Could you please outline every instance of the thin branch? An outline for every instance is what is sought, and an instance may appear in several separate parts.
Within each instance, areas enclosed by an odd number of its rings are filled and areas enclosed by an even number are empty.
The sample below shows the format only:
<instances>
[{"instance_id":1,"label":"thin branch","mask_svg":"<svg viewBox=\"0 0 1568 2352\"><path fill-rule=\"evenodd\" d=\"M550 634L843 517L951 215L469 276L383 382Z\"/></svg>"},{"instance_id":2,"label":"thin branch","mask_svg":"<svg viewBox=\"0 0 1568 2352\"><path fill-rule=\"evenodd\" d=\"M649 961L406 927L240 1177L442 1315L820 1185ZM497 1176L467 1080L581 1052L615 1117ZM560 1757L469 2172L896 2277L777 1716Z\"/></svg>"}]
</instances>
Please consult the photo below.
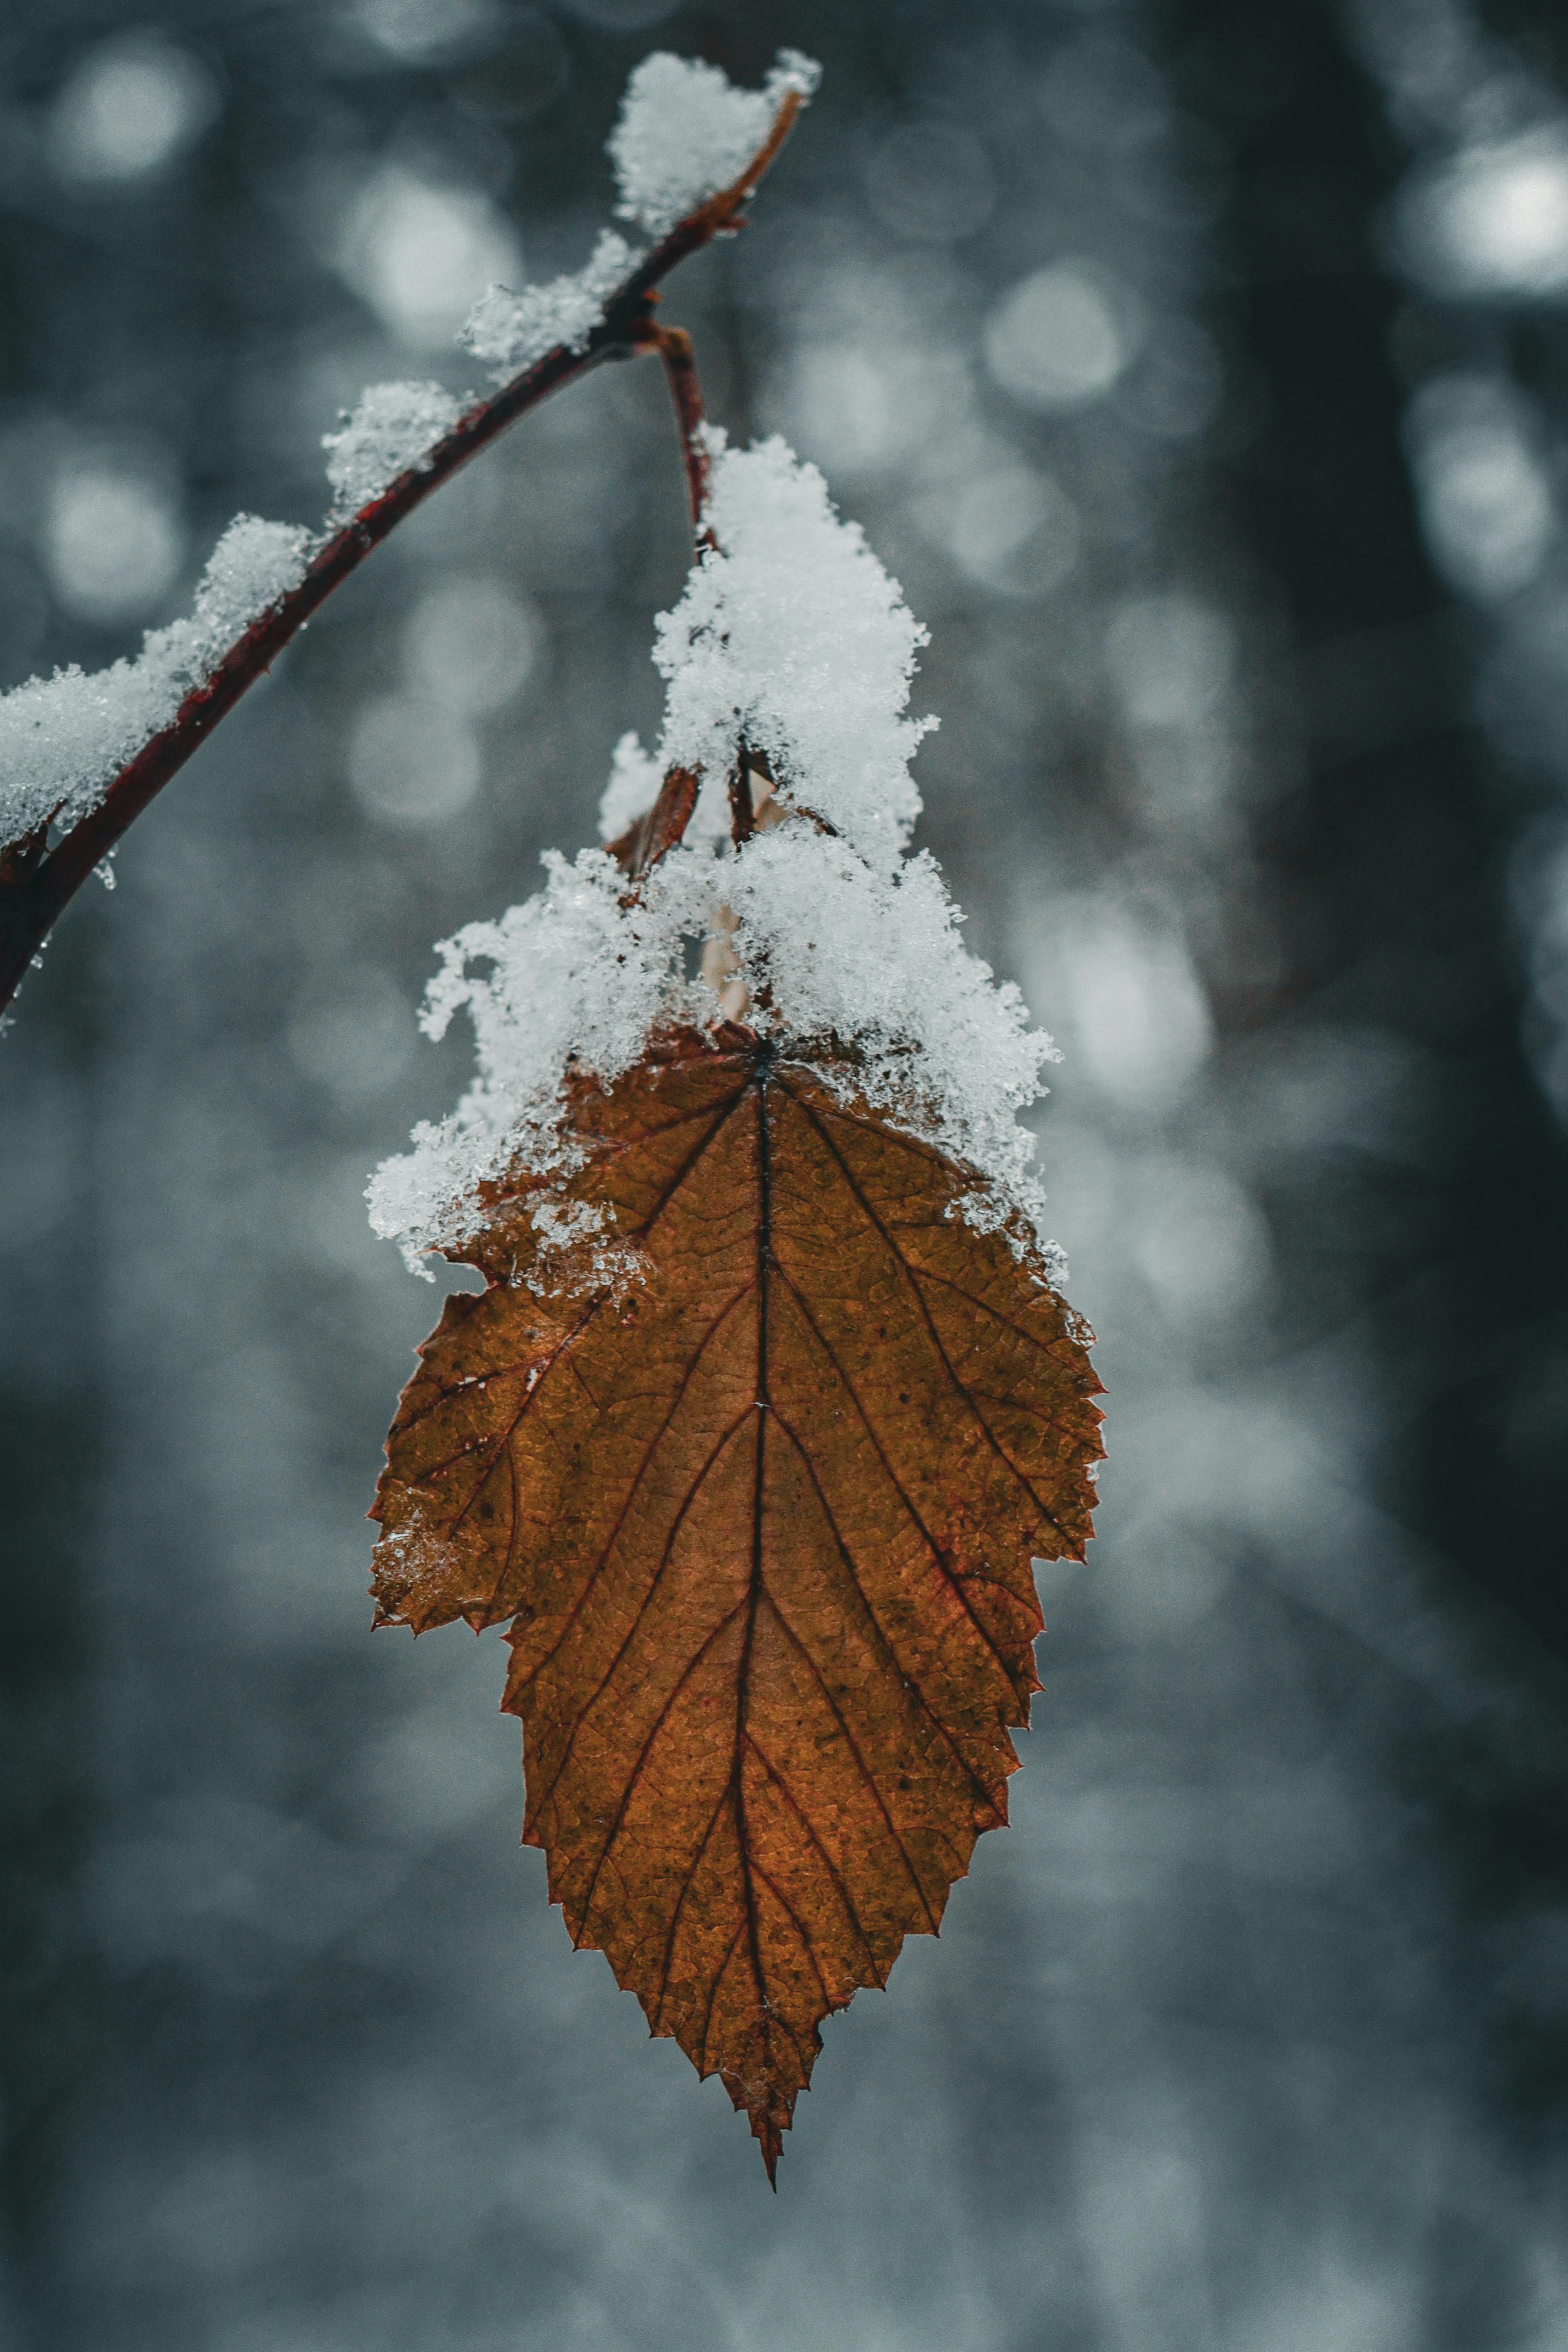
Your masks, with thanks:
<instances>
[{"instance_id":1,"label":"thin branch","mask_svg":"<svg viewBox=\"0 0 1568 2352\"><path fill-rule=\"evenodd\" d=\"M558 389L602 362L648 348L658 287L681 262L741 225L740 211L777 154L799 112L799 94L786 91L767 139L736 181L680 222L649 251L608 300L601 320L580 352L557 345L517 378L466 413L438 445L320 547L300 584L247 629L164 728L153 737L116 776L98 803L53 845L47 825L0 850L0 1013L6 1007L65 906L158 793L173 778L330 594L404 519L505 429Z\"/></svg>"},{"instance_id":2,"label":"thin branch","mask_svg":"<svg viewBox=\"0 0 1568 2352\"><path fill-rule=\"evenodd\" d=\"M676 415L686 468L694 537L698 553L717 549L718 541L705 517L710 474L710 456L701 430L706 419L691 337L686 330L655 325L649 332L648 346L656 350L663 362Z\"/></svg>"},{"instance_id":3,"label":"thin branch","mask_svg":"<svg viewBox=\"0 0 1568 2352\"><path fill-rule=\"evenodd\" d=\"M710 470L708 451L701 434L705 415L691 336L686 331L648 323L639 348L658 354L663 362L671 394L685 464L697 555L717 548L717 541L704 520ZM700 772L676 766L668 771L654 805L618 838L606 844L606 853L617 861L634 887L623 905L634 902L645 875L682 840L697 802Z\"/></svg>"}]
</instances>

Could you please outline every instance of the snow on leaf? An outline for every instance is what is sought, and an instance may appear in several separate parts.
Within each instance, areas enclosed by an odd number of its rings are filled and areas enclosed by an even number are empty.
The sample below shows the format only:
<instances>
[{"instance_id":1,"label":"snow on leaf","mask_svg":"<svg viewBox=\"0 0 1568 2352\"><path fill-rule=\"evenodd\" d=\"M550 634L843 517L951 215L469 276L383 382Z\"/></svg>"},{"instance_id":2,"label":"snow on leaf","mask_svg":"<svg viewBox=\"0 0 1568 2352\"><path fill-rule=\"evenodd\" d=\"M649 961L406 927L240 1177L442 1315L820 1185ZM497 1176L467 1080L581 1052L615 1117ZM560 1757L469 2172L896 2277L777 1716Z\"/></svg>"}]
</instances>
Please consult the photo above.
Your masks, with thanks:
<instances>
[{"instance_id":1,"label":"snow on leaf","mask_svg":"<svg viewBox=\"0 0 1568 2352\"><path fill-rule=\"evenodd\" d=\"M479 1067L473 1086L444 1122L415 1129L412 1152L384 1163L369 1187L372 1223L384 1236L398 1240L412 1271L420 1272L426 1253L459 1244L472 1224L478 1187L522 1153L538 1171L571 1164L574 1146L560 1124L561 1096L568 1064L574 1061L609 1081L637 1060L656 1021L683 1000L676 980L681 936L666 903L629 904L621 869L603 850L584 850L570 864L555 851L545 854L545 890L491 922L473 922L440 947L444 969L431 984L421 1023L437 1039L459 1008L468 1011L475 1028Z\"/></svg>"},{"instance_id":2,"label":"snow on leaf","mask_svg":"<svg viewBox=\"0 0 1568 2352\"><path fill-rule=\"evenodd\" d=\"M395 1421L375 1507L379 1617L420 1630L461 1616L477 1627L512 1618L507 1707L523 1721L528 1842L542 1847L574 1942L602 1948L649 2017L747 2112L771 2176L827 2014L887 1977L906 1934L933 1932L979 1832L1005 1822L1011 1727L1027 1721L1039 1622L1031 1558L1079 1557L1089 1532L1099 1416L1084 1332L1035 1255L948 1213L980 1174L900 1131L857 1093L858 1066L730 1025L662 1034L612 1086L578 1074L565 1087L564 1153L544 1172L521 1161L485 1192L482 1221L456 1254L482 1269L488 1288L450 1297ZM574 1239L636 1253L632 1283L569 1265Z\"/></svg>"},{"instance_id":3,"label":"snow on leaf","mask_svg":"<svg viewBox=\"0 0 1568 2352\"><path fill-rule=\"evenodd\" d=\"M819 1046L826 1069L845 1045L857 1050L858 1091L910 1131L971 1162L984 1180L959 1206L967 1221L1007 1224L1016 1211L1040 1227L1046 1205L1028 1171L1034 1141L1014 1113L1042 1092L1042 1071L1057 1055L1048 1035L1032 1029L1016 988L997 989L987 968L962 946L955 910L933 861L923 854L880 876L845 844L796 819L756 836L731 857L670 848L629 894L621 870L603 851L582 851L574 863L547 853L545 890L491 922L471 924L442 946L443 970L430 986L423 1025L438 1037L459 1009L473 1020L479 1065L471 1088L445 1121L416 1129L412 1152L385 1162L370 1185L373 1224L402 1245L411 1266L470 1233L484 1188L521 1155L542 1171L572 1157L561 1110L569 1066L611 1083L633 1064L657 1026L717 1018L713 994L684 975L684 943L710 935L724 907L741 917L734 942L760 1030ZM1061 1253L1037 1231L1045 1258L1061 1279Z\"/></svg>"},{"instance_id":4,"label":"snow on leaf","mask_svg":"<svg viewBox=\"0 0 1568 2352\"><path fill-rule=\"evenodd\" d=\"M858 1092L900 1124L974 1166L984 1181L958 1204L966 1221L998 1231L1022 1214L1056 1280L1066 1279L1066 1260L1044 1230L1046 1197L1030 1172L1035 1140L1015 1114L1044 1093L1043 1070L1060 1057L1048 1034L1029 1027L1027 1009L1015 985L997 986L989 967L964 949L959 934L960 915L929 852L902 861L889 877L872 871L847 843L794 823L760 835L722 868L726 904L739 919L732 942L759 1025L770 1034L854 1043ZM827 1083L836 1083L837 1060L829 1054L820 1063Z\"/></svg>"},{"instance_id":5,"label":"snow on leaf","mask_svg":"<svg viewBox=\"0 0 1568 2352\"><path fill-rule=\"evenodd\" d=\"M628 730L617 741L613 753L611 774L600 802L597 823L600 839L606 844L621 835L632 823L650 810L658 793L662 778L658 764L644 749L637 732Z\"/></svg>"},{"instance_id":6,"label":"snow on leaf","mask_svg":"<svg viewBox=\"0 0 1568 2352\"><path fill-rule=\"evenodd\" d=\"M698 778L689 771L677 768L669 770L651 807L631 824L622 835L606 844L606 850L630 881L639 885L663 859L680 845L690 823L699 793Z\"/></svg>"},{"instance_id":7,"label":"snow on leaf","mask_svg":"<svg viewBox=\"0 0 1568 2352\"><path fill-rule=\"evenodd\" d=\"M670 682L662 761L703 783L682 847L661 839L658 862L628 894L622 872L599 851L548 859L545 892L446 943L426 1023L437 1034L460 1007L475 1023L479 1065L474 1086L447 1121L416 1131L413 1153L381 1169L370 1191L375 1228L402 1244L411 1262L463 1237L479 1188L521 1153L540 1168L552 1163L567 1066L614 1082L661 1024L715 1020L714 994L686 978L686 947L740 919L731 945L761 1031L838 1049L855 1047L860 1092L877 1108L977 1169L984 1180L961 1209L968 1222L1004 1223L1021 1211L1060 1279L1061 1259L1040 1228L1045 1202L1028 1171L1034 1143L1015 1113L1037 1097L1055 1049L1017 997L962 946L958 916L932 859L899 854L918 799L906 763L928 725L903 715L916 649L925 635L856 528L836 518L819 476L776 442L732 452L714 435L712 513L722 547L699 560L679 605L658 624L658 658ZM743 748L766 753L785 821L731 847L727 780ZM627 825L656 799L658 769L633 738L621 739L600 823Z\"/></svg>"}]
</instances>

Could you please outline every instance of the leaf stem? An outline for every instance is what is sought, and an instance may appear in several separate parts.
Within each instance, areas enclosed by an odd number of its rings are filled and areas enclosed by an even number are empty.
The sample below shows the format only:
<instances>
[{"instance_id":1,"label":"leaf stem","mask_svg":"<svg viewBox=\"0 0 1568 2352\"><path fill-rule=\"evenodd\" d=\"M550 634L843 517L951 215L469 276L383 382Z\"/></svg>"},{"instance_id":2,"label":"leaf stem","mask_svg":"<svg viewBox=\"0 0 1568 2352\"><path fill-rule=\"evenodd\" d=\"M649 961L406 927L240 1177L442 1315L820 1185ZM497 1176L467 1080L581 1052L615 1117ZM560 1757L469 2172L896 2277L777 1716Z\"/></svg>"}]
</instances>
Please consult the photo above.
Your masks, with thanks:
<instances>
[{"instance_id":1,"label":"leaf stem","mask_svg":"<svg viewBox=\"0 0 1568 2352\"><path fill-rule=\"evenodd\" d=\"M608 359L623 359L650 346L653 310L660 282L693 254L743 226L742 209L780 150L799 111L800 97L792 89L784 98L767 139L735 181L682 220L643 257L608 300L600 322L579 352L558 344L492 396L473 405L429 453L321 545L300 583L250 626L182 704L171 722L148 740L116 775L97 804L52 844L48 824L0 849L0 1013L9 1004L66 905L141 813L174 776L331 593L403 520L506 429L555 391ZM691 481L692 447L678 402Z\"/></svg>"},{"instance_id":2,"label":"leaf stem","mask_svg":"<svg viewBox=\"0 0 1568 2352\"><path fill-rule=\"evenodd\" d=\"M703 431L705 413L691 336L685 329L655 326L649 331L647 348L656 350L663 362L679 433L687 477L694 538L699 557L706 551L717 549L718 541L705 514L710 479L710 460Z\"/></svg>"}]
</instances>

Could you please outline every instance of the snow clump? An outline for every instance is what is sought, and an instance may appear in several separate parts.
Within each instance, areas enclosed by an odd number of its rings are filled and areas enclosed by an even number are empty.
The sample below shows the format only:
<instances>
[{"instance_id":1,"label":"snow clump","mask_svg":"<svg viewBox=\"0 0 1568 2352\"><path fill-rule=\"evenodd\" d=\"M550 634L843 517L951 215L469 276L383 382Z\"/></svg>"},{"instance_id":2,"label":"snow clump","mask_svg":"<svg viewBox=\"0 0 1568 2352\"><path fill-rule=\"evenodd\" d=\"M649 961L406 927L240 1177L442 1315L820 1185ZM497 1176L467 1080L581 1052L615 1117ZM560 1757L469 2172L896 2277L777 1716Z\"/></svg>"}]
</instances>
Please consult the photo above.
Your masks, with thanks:
<instances>
[{"instance_id":1,"label":"snow clump","mask_svg":"<svg viewBox=\"0 0 1568 2352\"><path fill-rule=\"evenodd\" d=\"M659 51L646 58L630 77L616 125L607 144L619 188L618 217L635 222L654 238L662 237L692 210L735 182L765 142L785 96L792 90L807 102L820 81L821 67L796 50L784 49L760 91L736 89L720 67Z\"/></svg>"},{"instance_id":2,"label":"snow clump","mask_svg":"<svg viewBox=\"0 0 1568 2352\"><path fill-rule=\"evenodd\" d=\"M613 1085L666 1024L713 1025L721 1015L713 986L687 975L692 945L730 931L751 1025L844 1096L857 1095L977 1171L959 1213L983 1231L1034 1225L1049 1268L1059 1276L1060 1255L1039 1231L1045 1202L1028 1169L1034 1140L1016 1121L1058 1055L1018 996L962 946L959 913L930 854L903 854L919 802L907 763L931 722L905 715L921 630L856 526L837 519L820 476L776 440L734 451L714 432L708 522L719 543L700 555L679 606L658 623L658 661L668 680L666 727L657 760L623 735L600 814L601 835L612 839L649 806L668 765L700 768L703 793L687 838L633 886L602 848L547 856L545 890L492 922L471 924L442 946L422 1025L439 1037L460 1009L473 1021L479 1057L474 1085L446 1121L416 1129L412 1152L384 1163L369 1186L372 1223L418 1271L423 1254L457 1248L482 1220L477 1188L519 1167L564 1180L581 1160L562 1118L567 1065ZM727 779L744 749L765 755L777 786L757 831L737 847L729 837Z\"/></svg>"},{"instance_id":3,"label":"snow clump","mask_svg":"<svg viewBox=\"0 0 1568 2352\"><path fill-rule=\"evenodd\" d=\"M458 338L459 344L480 359L492 362L492 379L502 383L523 372L557 345L575 354L584 352L595 329L602 322L608 299L631 271L635 256L623 236L605 229L588 263L579 271L515 293L493 284L474 307Z\"/></svg>"},{"instance_id":4,"label":"snow clump","mask_svg":"<svg viewBox=\"0 0 1568 2352\"><path fill-rule=\"evenodd\" d=\"M430 984L420 1026L434 1039L443 1036L456 1011L466 1008L474 1024L478 1052L478 1077L457 1108L439 1127L423 1122L413 1133L414 1151L383 1164L370 1188L373 1226L384 1236L399 1240L411 1270L422 1273L421 1255L458 1244L473 1224L472 1188L520 1158L534 1173L568 1172L579 1162L559 1128L562 1086L568 1057L586 1050L589 1066L608 1080L635 1063L671 997L671 962L677 948L666 907L624 906L626 877L603 850L584 850L572 864L557 851L544 853L544 891L491 922L474 922L437 947L444 969ZM489 964L488 977L470 969Z\"/></svg>"},{"instance_id":5,"label":"snow clump","mask_svg":"<svg viewBox=\"0 0 1568 2352\"><path fill-rule=\"evenodd\" d=\"M692 571L679 604L657 623L655 661L668 683L659 766L683 765L708 778L695 822L699 838L729 829L724 779L742 743L764 751L782 790L847 837L879 869L886 870L903 847L921 803L908 762L934 719L903 716L918 650L929 637L854 524L837 519L821 474L775 437L749 451L730 451L722 431L708 427L711 486L704 519L719 544Z\"/></svg>"},{"instance_id":6,"label":"snow clump","mask_svg":"<svg viewBox=\"0 0 1568 2352\"><path fill-rule=\"evenodd\" d=\"M379 497L399 476L412 468L427 470L434 448L452 428L462 410L459 401L437 383L405 381L368 386L341 430L324 436L322 445L328 453L327 478L334 493L331 521L343 522Z\"/></svg>"},{"instance_id":7,"label":"snow clump","mask_svg":"<svg viewBox=\"0 0 1568 2352\"><path fill-rule=\"evenodd\" d=\"M141 656L89 676L75 666L0 695L0 847L49 822L64 832L94 809L119 772L174 718L186 697L207 680L235 642L302 579L316 543L308 529L240 515L225 530L198 584L192 614L146 635Z\"/></svg>"}]
</instances>

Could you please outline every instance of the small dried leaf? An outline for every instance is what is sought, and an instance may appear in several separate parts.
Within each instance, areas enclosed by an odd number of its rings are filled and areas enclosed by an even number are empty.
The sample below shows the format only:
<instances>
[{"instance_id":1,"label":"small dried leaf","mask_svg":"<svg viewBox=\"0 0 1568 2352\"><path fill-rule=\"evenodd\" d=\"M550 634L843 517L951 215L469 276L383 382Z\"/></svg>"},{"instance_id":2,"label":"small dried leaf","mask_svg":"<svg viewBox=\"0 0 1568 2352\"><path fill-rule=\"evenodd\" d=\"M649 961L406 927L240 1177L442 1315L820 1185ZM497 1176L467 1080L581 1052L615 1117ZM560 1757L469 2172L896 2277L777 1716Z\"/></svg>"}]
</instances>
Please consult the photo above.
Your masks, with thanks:
<instances>
[{"instance_id":1,"label":"small dried leaf","mask_svg":"<svg viewBox=\"0 0 1568 2352\"><path fill-rule=\"evenodd\" d=\"M491 1192L484 1227L465 1253L490 1286L451 1297L399 1407L375 1507L378 1613L418 1630L461 1616L476 1627L513 1617L506 1706L523 1721L528 1843L542 1845L574 1942L601 1948L649 2018L746 2110L770 2170L820 2043L821 2019L887 1976L906 1933L934 1932L979 1832L1004 1822L1013 1726L1026 1723L1040 1624L1030 1559L1079 1555L1089 1531L1099 1417L1083 1325L1049 1288L1033 1244L977 1231L954 1210L974 1175L853 1097L789 1052L736 1026L666 1035L614 1087L574 1081L566 1121L585 1161L563 1185L522 1174Z\"/></svg>"},{"instance_id":2,"label":"small dried leaf","mask_svg":"<svg viewBox=\"0 0 1568 2352\"><path fill-rule=\"evenodd\" d=\"M623 834L606 845L606 851L635 883L682 839L697 801L700 782L693 771L673 766L666 774L655 803Z\"/></svg>"}]
</instances>

